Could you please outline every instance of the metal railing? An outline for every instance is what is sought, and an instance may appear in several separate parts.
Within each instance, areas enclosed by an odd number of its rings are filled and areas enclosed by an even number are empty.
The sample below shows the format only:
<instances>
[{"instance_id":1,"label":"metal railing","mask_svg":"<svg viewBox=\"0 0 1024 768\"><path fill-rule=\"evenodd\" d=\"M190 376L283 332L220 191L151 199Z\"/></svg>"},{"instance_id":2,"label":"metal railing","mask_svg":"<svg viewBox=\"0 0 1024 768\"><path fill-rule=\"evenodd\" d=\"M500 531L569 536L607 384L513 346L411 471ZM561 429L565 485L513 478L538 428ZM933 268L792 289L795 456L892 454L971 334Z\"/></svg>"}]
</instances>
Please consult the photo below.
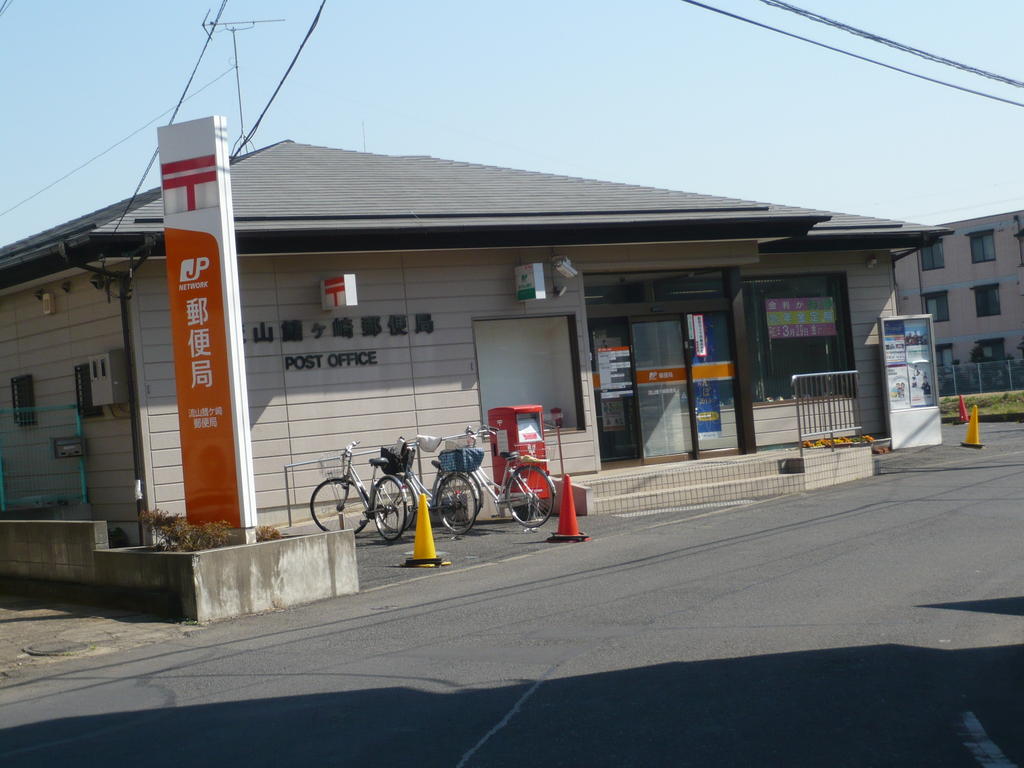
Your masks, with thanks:
<instances>
[{"instance_id":1,"label":"metal railing","mask_svg":"<svg viewBox=\"0 0 1024 768\"><path fill-rule=\"evenodd\" d=\"M936 366L936 376L940 396L956 396L962 394L976 394L1017 390L1024 389L1024 360L1002 360L978 363L970 363L948 366Z\"/></svg>"},{"instance_id":2,"label":"metal railing","mask_svg":"<svg viewBox=\"0 0 1024 768\"><path fill-rule=\"evenodd\" d=\"M802 454L804 441L814 438L835 438L841 433L849 434L859 432L861 428L861 417L858 399L858 371L845 371L793 375L791 382L796 404L798 428L798 441Z\"/></svg>"}]
</instances>

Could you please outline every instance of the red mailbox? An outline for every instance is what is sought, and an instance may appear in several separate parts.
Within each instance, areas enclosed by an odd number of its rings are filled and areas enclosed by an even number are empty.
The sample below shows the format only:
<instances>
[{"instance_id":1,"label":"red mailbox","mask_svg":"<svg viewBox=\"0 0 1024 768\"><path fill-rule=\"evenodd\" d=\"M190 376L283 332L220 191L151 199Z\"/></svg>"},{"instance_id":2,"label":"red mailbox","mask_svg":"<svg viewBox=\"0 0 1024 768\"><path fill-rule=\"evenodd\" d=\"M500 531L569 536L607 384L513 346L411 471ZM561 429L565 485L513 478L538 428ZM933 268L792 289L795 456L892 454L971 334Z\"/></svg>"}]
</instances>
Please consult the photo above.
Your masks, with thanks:
<instances>
[{"instance_id":1,"label":"red mailbox","mask_svg":"<svg viewBox=\"0 0 1024 768\"><path fill-rule=\"evenodd\" d=\"M530 455L539 459L546 459L543 419L544 408L540 405L518 405L489 409L488 414L488 425L497 429L497 437L492 443L492 459L494 480L500 484L504 479L506 461L499 454L516 451L523 455ZM546 461L543 466L547 468Z\"/></svg>"}]
</instances>

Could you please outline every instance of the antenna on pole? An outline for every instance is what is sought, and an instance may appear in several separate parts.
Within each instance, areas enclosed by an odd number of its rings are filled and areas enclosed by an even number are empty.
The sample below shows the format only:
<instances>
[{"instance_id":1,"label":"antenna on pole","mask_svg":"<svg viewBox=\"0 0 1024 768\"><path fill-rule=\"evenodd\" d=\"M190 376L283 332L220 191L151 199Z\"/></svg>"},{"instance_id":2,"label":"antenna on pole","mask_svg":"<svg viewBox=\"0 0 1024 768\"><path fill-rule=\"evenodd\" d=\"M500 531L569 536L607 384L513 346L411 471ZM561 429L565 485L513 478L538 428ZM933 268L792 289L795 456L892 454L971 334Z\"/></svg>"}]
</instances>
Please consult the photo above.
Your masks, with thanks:
<instances>
[{"instance_id":1,"label":"antenna on pole","mask_svg":"<svg viewBox=\"0 0 1024 768\"><path fill-rule=\"evenodd\" d=\"M241 92L239 63L236 32L252 29L255 25L265 23L276 23L286 21L282 19L269 19L267 20L233 21L223 22L208 22L204 20L203 26L211 37L221 27L232 33L233 54L233 61L236 78L236 88L238 103L240 134L240 142L246 135ZM239 151L245 146L239 146Z\"/></svg>"}]
</instances>

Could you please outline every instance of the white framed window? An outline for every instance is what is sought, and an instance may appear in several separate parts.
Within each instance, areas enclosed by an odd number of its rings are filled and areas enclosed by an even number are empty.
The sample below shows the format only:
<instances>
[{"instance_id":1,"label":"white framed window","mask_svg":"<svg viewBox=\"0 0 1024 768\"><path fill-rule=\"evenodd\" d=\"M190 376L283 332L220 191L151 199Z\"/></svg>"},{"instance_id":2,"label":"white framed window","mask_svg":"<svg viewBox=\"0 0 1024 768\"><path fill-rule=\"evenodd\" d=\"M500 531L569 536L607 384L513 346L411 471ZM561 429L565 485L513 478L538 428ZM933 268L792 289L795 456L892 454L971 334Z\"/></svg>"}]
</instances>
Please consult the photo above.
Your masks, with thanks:
<instances>
[{"instance_id":1,"label":"white framed window","mask_svg":"<svg viewBox=\"0 0 1024 768\"><path fill-rule=\"evenodd\" d=\"M546 317L525 317L489 320L476 320L473 324L483 417L493 407L533 404L544 405L546 417L552 408L561 408L563 417L563 427L569 429L583 429L580 381L580 368L574 316L561 315Z\"/></svg>"}]
</instances>

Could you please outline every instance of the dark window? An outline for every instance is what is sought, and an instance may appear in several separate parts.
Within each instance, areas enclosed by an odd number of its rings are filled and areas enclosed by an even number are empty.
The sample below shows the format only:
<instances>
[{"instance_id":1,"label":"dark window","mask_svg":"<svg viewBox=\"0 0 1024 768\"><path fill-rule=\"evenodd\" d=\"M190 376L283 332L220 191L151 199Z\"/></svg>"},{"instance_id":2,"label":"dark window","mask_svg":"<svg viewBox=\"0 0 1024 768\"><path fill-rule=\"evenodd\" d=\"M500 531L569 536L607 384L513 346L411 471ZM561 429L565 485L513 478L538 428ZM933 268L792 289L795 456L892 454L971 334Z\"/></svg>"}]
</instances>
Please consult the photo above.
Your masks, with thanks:
<instances>
[{"instance_id":1,"label":"dark window","mask_svg":"<svg viewBox=\"0 0 1024 768\"><path fill-rule=\"evenodd\" d=\"M11 380L12 404L14 409L14 422L19 425L34 425L36 421L33 380L31 374L14 377Z\"/></svg>"},{"instance_id":2,"label":"dark window","mask_svg":"<svg viewBox=\"0 0 1024 768\"><path fill-rule=\"evenodd\" d=\"M992 339L984 339L978 340L976 345L980 352L981 358L980 362L997 361L1005 359L1005 355L1004 342L1003 338L996 338Z\"/></svg>"},{"instance_id":3,"label":"dark window","mask_svg":"<svg viewBox=\"0 0 1024 768\"><path fill-rule=\"evenodd\" d=\"M953 344L940 344L936 346L937 362L939 366L947 367L953 365Z\"/></svg>"},{"instance_id":4,"label":"dark window","mask_svg":"<svg viewBox=\"0 0 1024 768\"><path fill-rule=\"evenodd\" d=\"M949 321L948 301L947 292L938 292L924 295L924 311L932 315L934 321Z\"/></svg>"},{"instance_id":5,"label":"dark window","mask_svg":"<svg viewBox=\"0 0 1024 768\"><path fill-rule=\"evenodd\" d=\"M970 236L971 257L973 263L992 261L996 259L993 234L992 232L976 233Z\"/></svg>"},{"instance_id":6,"label":"dark window","mask_svg":"<svg viewBox=\"0 0 1024 768\"><path fill-rule=\"evenodd\" d=\"M82 417L99 416L104 414L102 406L93 405L91 388L90 367L88 362L75 366L74 370L76 397L78 412Z\"/></svg>"},{"instance_id":7,"label":"dark window","mask_svg":"<svg viewBox=\"0 0 1024 768\"><path fill-rule=\"evenodd\" d=\"M976 311L977 317L991 316L1000 314L999 287L997 283L992 285L978 286L973 289L975 294Z\"/></svg>"},{"instance_id":8,"label":"dark window","mask_svg":"<svg viewBox=\"0 0 1024 768\"><path fill-rule=\"evenodd\" d=\"M939 269L944 267L944 258L942 241L940 240L932 245L922 248L921 253L921 260L922 270L930 270Z\"/></svg>"},{"instance_id":9,"label":"dark window","mask_svg":"<svg viewBox=\"0 0 1024 768\"><path fill-rule=\"evenodd\" d=\"M743 280L743 290L748 330L748 341L753 371L753 399L757 402L770 402L792 398L791 377L795 374L850 370L851 366L847 304L845 283L841 275L815 275L811 276L762 278Z\"/></svg>"}]
</instances>

